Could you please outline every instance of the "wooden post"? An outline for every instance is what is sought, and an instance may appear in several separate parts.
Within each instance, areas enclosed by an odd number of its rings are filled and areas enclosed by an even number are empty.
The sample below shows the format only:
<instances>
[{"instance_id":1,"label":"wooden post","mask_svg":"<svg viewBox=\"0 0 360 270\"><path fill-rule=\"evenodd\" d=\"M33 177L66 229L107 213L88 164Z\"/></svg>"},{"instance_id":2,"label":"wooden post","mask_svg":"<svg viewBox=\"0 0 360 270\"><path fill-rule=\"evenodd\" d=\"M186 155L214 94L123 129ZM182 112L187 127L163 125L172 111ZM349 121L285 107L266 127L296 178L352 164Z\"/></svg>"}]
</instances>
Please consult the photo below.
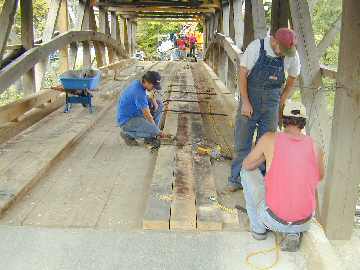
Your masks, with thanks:
<instances>
[{"instance_id":1,"label":"wooden post","mask_svg":"<svg viewBox=\"0 0 360 270\"><path fill-rule=\"evenodd\" d=\"M49 10L44 30L42 36L42 41L44 42L48 42L52 37L56 27L62 0L51 0L49 7ZM36 91L40 90L43 84L43 82L48 65L49 61L48 59L44 59L39 62L35 67L36 85Z\"/></svg>"},{"instance_id":2,"label":"wooden post","mask_svg":"<svg viewBox=\"0 0 360 270\"><path fill-rule=\"evenodd\" d=\"M284 27L288 27L289 23L290 9L288 0L272 0L271 19L271 34L274 35L276 31L280 28Z\"/></svg>"},{"instance_id":3,"label":"wooden post","mask_svg":"<svg viewBox=\"0 0 360 270\"><path fill-rule=\"evenodd\" d=\"M58 30L62 33L67 32L68 30L68 9L67 0L62 0L59 12L58 20L57 25L58 23ZM60 50L59 56L59 65L58 72L61 73L65 72L69 69L68 56L68 50L67 45L66 47Z\"/></svg>"},{"instance_id":4,"label":"wooden post","mask_svg":"<svg viewBox=\"0 0 360 270\"><path fill-rule=\"evenodd\" d=\"M234 0L234 18L235 38L235 44L241 49L243 44L244 34L244 21L242 9L244 0Z\"/></svg>"},{"instance_id":5,"label":"wooden post","mask_svg":"<svg viewBox=\"0 0 360 270\"><path fill-rule=\"evenodd\" d=\"M111 34L112 38L118 41L119 45L120 46L122 47L123 46L121 40L120 34L120 30L118 18L115 12L111 12ZM118 57L120 58L119 55Z\"/></svg>"},{"instance_id":6,"label":"wooden post","mask_svg":"<svg viewBox=\"0 0 360 270\"><path fill-rule=\"evenodd\" d=\"M92 64L91 63L91 58L90 43L86 41L85 40L82 44L83 54L83 67L86 68L91 68ZM92 8L88 2L86 2L83 7L84 9L84 14L81 27L82 30L89 30L90 28L90 11Z\"/></svg>"},{"instance_id":7,"label":"wooden post","mask_svg":"<svg viewBox=\"0 0 360 270\"><path fill-rule=\"evenodd\" d=\"M2 57L6 47L9 35L11 31L12 26L14 22L15 15L17 8L18 4L18 0L9 0L4 2L1 13L0 18L1 31L0 32L0 62L2 59Z\"/></svg>"},{"instance_id":8,"label":"wooden post","mask_svg":"<svg viewBox=\"0 0 360 270\"><path fill-rule=\"evenodd\" d=\"M136 38L137 28L137 22L135 21L134 20L133 25L132 37L133 39L132 43L133 45L133 52L135 53L137 49L137 42Z\"/></svg>"},{"instance_id":9,"label":"wooden post","mask_svg":"<svg viewBox=\"0 0 360 270\"><path fill-rule=\"evenodd\" d=\"M33 19L33 10L32 1L26 0L21 0L21 40L23 47L27 50L34 48L34 42ZM22 80L23 80L24 92L26 96L36 91L35 76L34 68L32 68L24 74Z\"/></svg>"},{"instance_id":10,"label":"wooden post","mask_svg":"<svg viewBox=\"0 0 360 270\"><path fill-rule=\"evenodd\" d=\"M123 24L124 38L124 44L123 42L126 52L130 53L129 52L129 45L128 30L128 21L125 17L123 20Z\"/></svg>"},{"instance_id":11,"label":"wooden post","mask_svg":"<svg viewBox=\"0 0 360 270\"><path fill-rule=\"evenodd\" d=\"M104 8L100 7L99 8L99 31L105 34L110 35L109 21L108 17L108 13ZM112 49L112 48L109 47L107 48L109 63L113 63L114 61L114 53ZM102 47L103 54L105 54L105 47L103 44Z\"/></svg>"},{"instance_id":12,"label":"wooden post","mask_svg":"<svg viewBox=\"0 0 360 270\"><path fill-rule=\"evenodd\" d=\"M224 6L223 7L223 28L224 34L225 36L229 36L230 32L230 6L228 5ZM228 85L228 75L229 77L228 71L229 63L229 59L225 51L223 50L221 50L222 53L221 57L223 60L221 69L223 70L224 74L220 74L223 76L223 81L226 86Z\"/></svg>"},{"instance_id":13,"label":"wooden post","mask_svg":"<svg viewBox=\"0 0 360 270\"><path fill-rule=\"evenodd\" d=\"M334 115L329 159L328 174L325 185L324 207L322 213L322 222L324 226L327 237L336 240L346 240L350 239L353 229L355 207L358 196L358 187L360 183L360 153L358 144L360 137L360 71L360 34L360 1L356 0L343 0L342 26L340 46L339 62L339 66L337 74L337 84Z\"/></svg>"},{"instance_id":14,"label":"wooden post","mask_svg":"<svg viewBox=\"0 0 360 270\"><path fill-rule=\"evenodd\" d=\"M250 42L254 40L254 29L253 24L252 5L251 0L245 0L245 8L244 27L244 33L243 50L244 52Z\"/></svg>"},{"instance_id":15,"label":"wooden post","mask_svg":"<svg viewBox=\"0 0 360 270\"><path fill-rule=\"evenodd\" d=\"M133 25L130 18L125 19L127 20L127 30L128 34L127 38L128 38L129 55L132 56L133 54L133 37L132 39L133 31Z\"/></svg>"},{"instance_id":16,"label":"wooden post","mask_svg":"<svg viewBox=\"0 0 360 270\"><path fill-rule=\"evenodd\" d=\"M234 0L229 0L229 36L234 42L235 44L235 31L234 14Z\"/></svg>"},{"instance_id":17,"label":"wooden post","mask_svg":"<svg viewBox=\"0 0 360 270\"><path fill-rule=\"evenodd\" d=\"M104 66L106 62L104 58L105 54L104 53L104 45L99 42L94 42L95 54L96 58L97 66L98 67ZM97 31L97 29L94 12L93 7L90 7L90 29L94 31Z\"/></svg>"},{"instance_id":18,"label":"wooden post","mask_svg":"<svg viewBox=\"0 0 360 270\"><path fill-rule=\"evenodd\" d=\"M265 13L264 9L263 0L251 0L252 2L252 14L253 18L254 34L254 38L256 39L263 38L266 36L267 30L265 17Z\"/></svg>"}]
</instances>

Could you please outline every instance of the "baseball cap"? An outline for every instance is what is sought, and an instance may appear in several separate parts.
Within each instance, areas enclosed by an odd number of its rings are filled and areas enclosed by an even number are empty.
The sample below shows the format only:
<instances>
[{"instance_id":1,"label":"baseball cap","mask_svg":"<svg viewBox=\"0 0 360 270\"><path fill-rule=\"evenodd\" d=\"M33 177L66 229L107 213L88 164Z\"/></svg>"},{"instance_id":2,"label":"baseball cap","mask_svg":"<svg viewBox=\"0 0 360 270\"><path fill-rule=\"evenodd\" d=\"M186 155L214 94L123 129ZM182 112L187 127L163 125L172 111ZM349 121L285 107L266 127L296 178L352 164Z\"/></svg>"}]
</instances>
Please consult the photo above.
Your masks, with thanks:
<instances>
[{"instance_id":1,"label":"baseball cap","mask_svg":"<svg viewBox=\"0 0 360 270\"><path fill-rule=\"evenodd\" d=\"M296 102L289 100L288 100L285 105L283 112L283 116L292 117L303 118L307 119L306 110L305 106L300 102Z\"/></svg>"},{"instance_id":2,"label":"baseball cap","mask_svg":"<svg viewBox=\"0 0 360 270\"><path fill-rule=\"evenodd\" d=\"M158 72L154 71L148 71L144 74L143 79L145 80L152 83L155 89L160 90L161 90L161 86L160 84L161 80L161 76Z\"/></svg>"},{"instance_id":3,"label":"baseball cap","mask_svg":"<svg viewBox=\"0 0 360 270\"><path fill-rule=\"evenodd\" d=\"M287 56L291 57L295 55L296 51L295 45L297 44L295 32L293 30L286 28L280 28L276 31L275 35L275 39L279 42L279 46L282 53L286 56Z\"/></svg>"}]
</instances>

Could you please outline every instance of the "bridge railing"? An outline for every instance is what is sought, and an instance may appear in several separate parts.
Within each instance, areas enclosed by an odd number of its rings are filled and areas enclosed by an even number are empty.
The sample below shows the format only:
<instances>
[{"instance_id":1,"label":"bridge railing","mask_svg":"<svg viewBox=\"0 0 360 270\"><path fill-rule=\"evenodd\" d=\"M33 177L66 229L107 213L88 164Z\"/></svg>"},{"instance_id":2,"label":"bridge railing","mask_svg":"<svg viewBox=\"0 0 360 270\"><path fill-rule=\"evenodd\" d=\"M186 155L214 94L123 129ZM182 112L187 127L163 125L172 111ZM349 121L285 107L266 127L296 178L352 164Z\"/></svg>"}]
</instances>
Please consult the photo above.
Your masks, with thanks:
<instances>
[{"instance_id":1,"label":"bridge railing","mask_svg":"<svg viewBox=\"0 0 360 270\"><path fill-rule=\"evenodd\" d=\"M230 37L227 37L221 33L216 33L213 39L209 44L205 51L205 61L213 70L219 77L228 88L228 89L232 91L236 97L239 93L238 84L239 75L239 71L241 60L243 53ZM320 73L323 78L327 78L335 80L338 72L334 69L324 65L320 65ZM221 72L227 72L227 76L222 76ZM298 81L296 87L300 87ZM232 68L228 68L230 64Z\"/></svg>"}]
</instances>

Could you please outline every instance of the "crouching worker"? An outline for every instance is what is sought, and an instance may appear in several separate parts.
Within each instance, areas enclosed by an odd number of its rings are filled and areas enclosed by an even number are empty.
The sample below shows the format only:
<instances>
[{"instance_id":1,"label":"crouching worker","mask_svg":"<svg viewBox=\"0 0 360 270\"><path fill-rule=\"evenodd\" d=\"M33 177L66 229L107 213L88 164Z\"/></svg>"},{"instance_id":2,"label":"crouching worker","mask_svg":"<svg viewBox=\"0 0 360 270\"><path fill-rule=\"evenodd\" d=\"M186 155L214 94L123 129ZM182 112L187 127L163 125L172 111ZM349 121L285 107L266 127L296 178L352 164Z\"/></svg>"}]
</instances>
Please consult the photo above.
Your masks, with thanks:
<instances>
[{"instance_id":1,"label":"crouching worker","mask_svg":"<svg viewBox=\"0 0 360 270\"><path fill-rule=\"evenodd\" d=\"M247 213L249 217L251 230L253 237L258 240L264 240L268 230L280 232L284 237L281 243L281 250L286 251L297 251L300 245L302 233L308 230L316 207L315 193L317 185L324 175L323 152L316 145L311 137L305 135L300 131L306 126L306 109L301 103L288 101L285 106L283 113L283 122L284 128L283 132L269 132L264 135L245 159L241 173L241 178L246 205ZM266 174L264 178L258 167L265 161L266 163Z\"/></svg>"},{"instance_id":2,"label":"crouching worker","mask_svg":"<svg viewBox=\"0 0 360 270\"><path fill-rule=\"evenodd\" d=\"M148 71L143 76L141 81L137 80L133 81L125 91L122 94L119 100L117 110L117 121L121 129L121 136L128 145L138 145L136 139L145 139L145 143L151 144L154 146L160 146L159 138L165 136L159 128L159 125L163 110L163 103L147 96L147 92L153 92L154 89L161 90L160 82L161 78L159 73L154 71ZM149 105L153 108L150 110Z\"/></svg>"}]
</instances>

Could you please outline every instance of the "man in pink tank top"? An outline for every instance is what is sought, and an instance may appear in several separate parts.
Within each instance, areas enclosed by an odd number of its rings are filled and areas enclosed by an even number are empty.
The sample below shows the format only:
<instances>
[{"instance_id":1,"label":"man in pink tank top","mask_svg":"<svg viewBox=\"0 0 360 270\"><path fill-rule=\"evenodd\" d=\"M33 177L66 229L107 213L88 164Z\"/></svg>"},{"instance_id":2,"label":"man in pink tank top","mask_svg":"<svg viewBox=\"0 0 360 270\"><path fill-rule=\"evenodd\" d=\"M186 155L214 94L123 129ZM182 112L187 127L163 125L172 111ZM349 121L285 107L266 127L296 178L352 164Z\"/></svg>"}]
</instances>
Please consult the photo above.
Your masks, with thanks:
<instances>
[{"instance_id":1,"label":"man in pink tank top","mask_svg":"<svg viewBox=\"0 0 360 270\"><path fill-rule=\"evenodd\" d=\"M253 237L258 240L266 239L267 230L280 232L285 235L280 247L285 251L295 251L299 248L302 232L308 230L316 207L315 191L324 174L323 152L315 143L311 137L303 134L301 130L305 127L307 118L305 107L299 102L287 101L283 113L283 122L284 128L283 132L268 132L263 136L245 159L241 173L241 178L246 204L246 209L250 222ZM258 167L265 161L266 163L266 174L264 178ZM241 210L240 206L236 207Z\"/></svg>"}]
</instances>

